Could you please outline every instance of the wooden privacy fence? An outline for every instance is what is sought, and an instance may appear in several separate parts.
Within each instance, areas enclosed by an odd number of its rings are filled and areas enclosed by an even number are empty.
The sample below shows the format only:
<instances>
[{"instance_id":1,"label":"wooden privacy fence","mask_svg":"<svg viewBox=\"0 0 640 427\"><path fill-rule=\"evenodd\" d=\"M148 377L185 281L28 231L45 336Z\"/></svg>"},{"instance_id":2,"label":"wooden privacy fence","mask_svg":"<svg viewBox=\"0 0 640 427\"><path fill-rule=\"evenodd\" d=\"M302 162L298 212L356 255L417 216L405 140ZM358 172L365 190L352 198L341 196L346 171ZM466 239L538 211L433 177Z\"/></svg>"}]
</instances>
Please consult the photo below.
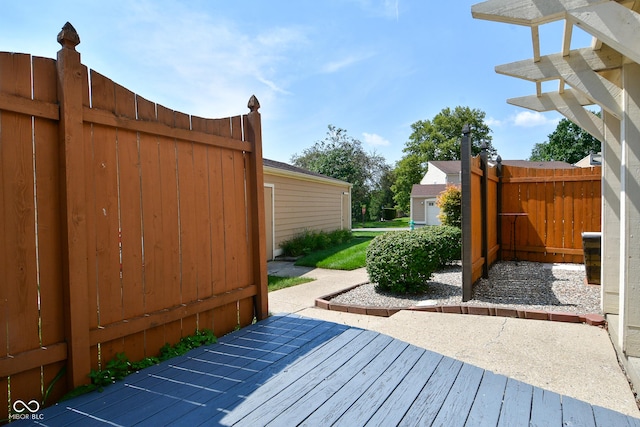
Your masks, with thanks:
<instances>
[{"instance_id":1,"label":"wooden privacy fence","mask_svg":"<svg viewBox=\"0 0 640 427\"><path fill-rule=\"evenodd\" d=\"M62 47L56 60L0 52L0 239L0 403L0 420L7 418L9 408L16 400L41 402L52 384L49 404L74 387L87 382L90 369L98 369L120 351L133 360L155 355L166 342L173 343L200 328L210 328L219 336L267 315L265 240L260 116L255 96L249 102L250 114L222 119L205 119L175 112L141 97L82 65L75 49L80 39L69 23L57 37ZM65 367L67 374L54 384L54 378Z\"/></svg>"},{"instance_id":2,"label":"wooden privacy fence","mask_svg":"<svg viewBox=\"0 0 640 427\"><path fill-rule=\"evenodd\" d=\"M485 147L479 156L471 157L471 141L469 128L465 126L461 143L461 159L462 174L461 178L462 206L463 256L463 302L472 299L472 286L481 277L487 277L489 267L497 260L499 249L499 224L496 220L498 215L499 181L498 169L489 165L487 152Z\"/></svg>"},{"instance_id":3,"label":"wooden privacy fence","mask_svg":"<svg viewBox=\"0 0 640 427\"><path fill-rule=\"evenodd\" d=\"M582 232L601 231L601 167L561 169L536 169L503 165L502 169L501 188L502 237L501 246L503 259L515 259L539 262L556 262L583 263L584 259L583 251ZM519 219L509 218L506 213L522 213Z\"/></svg>"},{"instance_id":4,"label":"wooden privacy fence","mask_svg":"<svg viewBox=\"0 0 640 427\"><path fill-rule=\"evenodd\" d=\"M465 127L461 146L462 186L463 268L463 301L471 300L473 284L482 277L488 277L488 270L498 259L540 262L557 262L580 263L584 262L582 232L601 231L601 167L560 169L541 169L502 165L499 158L496 166L490 166L485 149L478 157L471 157L470 131Z\"/></svg>"}]
</instances>

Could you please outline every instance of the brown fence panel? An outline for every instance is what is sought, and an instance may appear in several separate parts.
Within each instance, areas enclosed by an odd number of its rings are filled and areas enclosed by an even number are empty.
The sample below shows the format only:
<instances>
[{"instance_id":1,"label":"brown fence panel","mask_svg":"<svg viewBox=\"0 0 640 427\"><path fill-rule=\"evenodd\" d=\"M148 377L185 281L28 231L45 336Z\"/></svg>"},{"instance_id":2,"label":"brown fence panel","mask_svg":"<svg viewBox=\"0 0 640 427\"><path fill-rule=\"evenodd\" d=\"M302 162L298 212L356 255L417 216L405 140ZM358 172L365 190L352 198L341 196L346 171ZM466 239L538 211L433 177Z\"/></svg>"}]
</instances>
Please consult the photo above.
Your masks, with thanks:
<instances>
[{"instance_id":1,"label":"brown fence panel","mask_svg":"<svg viewBox=\"0 0 640 427\"><path fill-rule=\"evenodd\" d=\"M483 222L484 214L482 210L482 191L481 186L484 173L481 167L480 157L478 156L471 159L471 218L472 231L471 235L472 257L472 282L474 283L482 277L483 269L486 260L483 256Z\"/></svg>"},{"instance_id":2,"label":"brown fence panel","mask_svg":"<svg viewBox=\"0 0 640 427\"><path fill-rule=\"evenodd\" d=\"M502 237L503 259L515 259L539 262L560 262L583 263L583 255L581 233L587 231L600 231L601 167L562 169L550 170L503 166L502 191ZM508 216L508 212L521 216Z\"/></svg>"},{"instance_id":3,"label":"brown fence panel","mask_svg":"<svg viewBox=\"0 0 640 427\"><path fill-rule=\"evenodd\" d=\"M67 349L64 339L61 256L59 245L60 231L58 142L56 72L54 60L18 54L0 53L0 201L0 283L0 396L0 420L8 418L8 405L18 399L28 402L32 399L43 402L43 394L63 367ZM49 396L49 402L61 396L59 386ZM67 385L63 378L58 383L63 390ZM12 400L8 400L10 387Z\"/></svg>"},{"instance_id":4,"label":"brown fence panel","mask_svg":"<svg viewBox=\"0 0 640 427\"><path fill-rule=\"evenodd\" d=\"M0 303L4 305L3 320L6 322L0 333L5 336L5 343L1 351L2 355L28 352L40 348L38 305L38 275L37 266L34 191L34 178L32 140L32 118L28 115L6 111L1 111L0 116L2 181L2 204L1 210L3 244L5 249L2 266L3 275L2 285L11 283ZM0 91L23 98L31 98L31 59L29 55L11 55L3 54L0 58ZM40 368L24 370L17 375L19 382L16 392L30 399L38 397L35 391L24 385L30 383L40 384Z\"/></svg>"},{"instance_id":5,"label":"brown fence panel","mask_svg":"<svg viewBox=\"0 0 640 427\"><path fill-rule=\"evenodd\" d=\"M0 420L7 419L12 404L17 400L51 403L73 387L87 382L90 368L96 369L122 351L132 360L158 354L159 348L201 328L210 328L219 336L267 315L266 257L264 247L262 160L259 104L252 96L249 115L220 119L191 117L150 102L96 72L89 73L74 48L79 42L74 29L67 24L58 38L63 46L56 60L0 52L0 266L0 320ZM59 375L66 366L67 376Z\"/></svg>"}]
</instances>

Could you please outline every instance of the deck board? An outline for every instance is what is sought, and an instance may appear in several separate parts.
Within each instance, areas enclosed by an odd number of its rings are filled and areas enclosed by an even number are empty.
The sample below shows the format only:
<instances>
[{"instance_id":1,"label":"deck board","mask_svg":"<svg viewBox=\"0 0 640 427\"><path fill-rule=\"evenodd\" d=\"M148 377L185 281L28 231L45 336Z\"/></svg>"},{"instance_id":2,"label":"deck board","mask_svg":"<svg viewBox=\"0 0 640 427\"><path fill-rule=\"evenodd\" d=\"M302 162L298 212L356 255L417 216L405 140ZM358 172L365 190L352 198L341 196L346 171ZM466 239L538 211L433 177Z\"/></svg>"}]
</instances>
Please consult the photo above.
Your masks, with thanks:
<instances>
[{"instance_id":1,"label":"deck board","mask_svg":"<svg viewBox=\"0 0 640 427\"><path fill-rule=\"evenodd\" d=\"M496 374L489 371L485 371L472 406L467 418L467 424L475 426L496 426L498 423L508 377Z\"/></svg>"},{"instance_id":2,"label":"deck board","mask_svg":"<svg viewBox=\"0 0 640 427\"><path fill-rule=\"evenodd\" d=\"M433 424L453 427L456 426L464 426L471 407L473 403L483 375L483 369L464 363L446 399L436 417Z\"/></svg>"},{"instance_id":3,"label":"deck board","mask_svg":"<svg viewBox=\"0 0 640 427\"><path fill-rule=\"evenodd\" d=\"M595 420L592 408L589 404L570 397L564 397L562 402L563 412L563 425L569 427L595 427Z\"/></svg>"},{"instance_id":4,"label":"deck board","mask_svg":"<svg viewBox=\"0 0 640 427\"><path fill-rule=\"evenodd\" d=\"M294 315L275 316L221 338L218 343L200 348L132 375L98 392L87 394L43 410L39 425L51 426L122 425L236 425L241 426L270 425L333 425L338 426L375 425L515 426L519 425L548 426L559 425L640 427L640 419L631 417L532 386L374 332ZM36 425L26 421L13 422L11 426Z\"/></svg>"},{"instance_id":5,"label":"deck board","mask_svg":"<svg viewBox=\"0 0 640 427\"><path fill-rule=\"evenodd\" d=\"M538 388L535 388L533 392L533 399L531 413L531 425L536 427L553 426L562 425L562 408L561 397L559 394Z\"/></svg>"},{"instance_id":6,"label":"deck board","mask_svg":"<svg viewBox=\"0 0 640 427\"><path fill-rule=\"evenodd\" d=\"M533 394L533 386L510 378L508 379L504 394L502 406L498 423L498 427L508 427L529 426L531 411L531 405Z\"/></svg>"},{"instance_id":7,"label":"deck board","mask_svg":"<svg viewBox=\"0 0 640 427\"><path fill-rule=\"evenodd\" d=\"M432 424L455 381L462 367L463 363L455 359L446 357L441 360L436 369L422 389L405 415L401 420L400 425L430 425Z\"/></svg>"}]
</instances>

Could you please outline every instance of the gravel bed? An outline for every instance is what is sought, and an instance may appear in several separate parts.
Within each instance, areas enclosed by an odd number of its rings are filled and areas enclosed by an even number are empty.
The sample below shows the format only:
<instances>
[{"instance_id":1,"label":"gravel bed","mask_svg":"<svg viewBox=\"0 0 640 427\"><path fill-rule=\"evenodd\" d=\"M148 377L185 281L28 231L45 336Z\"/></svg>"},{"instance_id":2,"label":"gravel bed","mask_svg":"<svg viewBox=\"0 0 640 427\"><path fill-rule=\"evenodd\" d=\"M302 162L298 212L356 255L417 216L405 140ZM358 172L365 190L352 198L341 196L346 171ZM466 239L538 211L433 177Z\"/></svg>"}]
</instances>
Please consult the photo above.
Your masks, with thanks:
<instances>
[{"instance_id":1,"label":"gravel bed","mask_svg":"<svg viewBox=\"0 0 640 427\"><path fill-rule=\"evenodd\" d=\"M487 306L522 309L529 309L580 314L601 313L600 304L600 286L584 285L584 266L579 264L550 264L521 261L503 261L497 263L491 268L488 279L481 279L474 288L473 299L462 304L462 283L461 264L453 265L433 274L426 292L418 295L398 295L377 291L373 283L368 283L333 298L332 302L364 306L385 307L399 307L441 305Z\"/></svg>"}]
</instances>

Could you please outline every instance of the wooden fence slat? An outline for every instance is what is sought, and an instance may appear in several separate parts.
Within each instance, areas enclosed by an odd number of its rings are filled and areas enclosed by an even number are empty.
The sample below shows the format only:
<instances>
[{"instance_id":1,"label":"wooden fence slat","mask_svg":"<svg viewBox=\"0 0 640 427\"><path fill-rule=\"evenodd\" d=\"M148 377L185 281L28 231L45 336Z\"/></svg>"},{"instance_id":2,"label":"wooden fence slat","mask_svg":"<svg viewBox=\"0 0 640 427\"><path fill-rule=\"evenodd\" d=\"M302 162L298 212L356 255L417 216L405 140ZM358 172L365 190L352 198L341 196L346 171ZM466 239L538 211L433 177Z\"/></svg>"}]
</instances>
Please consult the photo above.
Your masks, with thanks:
<instances>
[{"instance_id":1,"label":"wooden fence slat","mask_svg":"<svg viewBox=\"0 0 640 427\"><path fill-rule=\"evenodd\" d=\"M238 266L239 246L243 237L239 232L240 220L235 209L238 204L236 190L237 173L234 169L235 165L234 157L235 153L230 150L222 150L221 155L221 162L223 201L222 211L223 215L223 239L225 251L224 265L225 279L220 285L220 289L227 291L231 290L238 286L239 280ZM214 312L214 324L216 328L216 334L222 335L234 329L237 324L233 314L237 312L237 303L230 303Z\"/></svg>"},{"instance_id":2,"label":"wooden fence slat","mask_svg":"<svg viewBox=\"0 0 640 427\"><path fill-rule=\"evenodd\" d=\"M227 202L224 198L223 183L223 169L222 165L223 149L212 147L208 147L208 181L210 196L209 205L211 232L211 244L212 294L227 290L224 284L228 281L225 263L226 258L232 256L230 249L225 246L225 225L224 206ZM215 334L220 336L223 329L223 313L222 308L211 312L213 326ZM220 127L221 121L215 121L211 123L222 131L229 128Z\"/></svg>"},{"instance_id":3,"label":"wooden fence slat","mask_svg":"<svg viewBox=\"0 0 640 427\"><path fill-rule=\"evenodd\" d=\"M175 138L160 137L158 141L160 160L160 185L162 216L162 228L164 247L162 252L163 272L160 285L160 292L156 296L161 307L167 307L172 305L176 302L182 302L180 283L180 259L179 255L180 247L179 237L178 208L179 203L178 198L176 145ZM178 126L178 118L183 119L184 116L162 106L157 106L158 121L169 126ZM175 321L164 326L165 343L175 343L182 337L181 321ZM184 124L184 119L179 122Z\"/></svg>"},{"instance_id":4,"label":"wooden fence slat","mask_svg":"<svg viewBox=\"0 0 640 427\"><path fill-rule=\"evenodd\" d=\"M117 144L120 222L121 273L122 291L122 318L130 319L144 314L143 264L142 255L142 227L140 167L137 133L129 130L117 128ZM119 85L115 85L115 115L132 118L136 117L137 100L134 93ZM135 361L140 360L145 357L145 336L144 331L125 336L122 340L126 353L130 360Z\"/></svg>"},{"instance_id":5,"label":"wooden fence slat","mask_svg":"<svg viewBox=\"0 0 640 427\"><path fill-rule=\"evenodd\" d=\"M179 200L180 264L180 275L181 301L184 303L196 300L198 295L197 272L198 267L197 246L198 241L196 213L196 201L199 196L196 192L193 150L194 152L194 144L186 141L177 141L177 147ZM197 329L197 314L188 318L182 318L182 327L186 334Z\"/></svg>"}]
</instances>

